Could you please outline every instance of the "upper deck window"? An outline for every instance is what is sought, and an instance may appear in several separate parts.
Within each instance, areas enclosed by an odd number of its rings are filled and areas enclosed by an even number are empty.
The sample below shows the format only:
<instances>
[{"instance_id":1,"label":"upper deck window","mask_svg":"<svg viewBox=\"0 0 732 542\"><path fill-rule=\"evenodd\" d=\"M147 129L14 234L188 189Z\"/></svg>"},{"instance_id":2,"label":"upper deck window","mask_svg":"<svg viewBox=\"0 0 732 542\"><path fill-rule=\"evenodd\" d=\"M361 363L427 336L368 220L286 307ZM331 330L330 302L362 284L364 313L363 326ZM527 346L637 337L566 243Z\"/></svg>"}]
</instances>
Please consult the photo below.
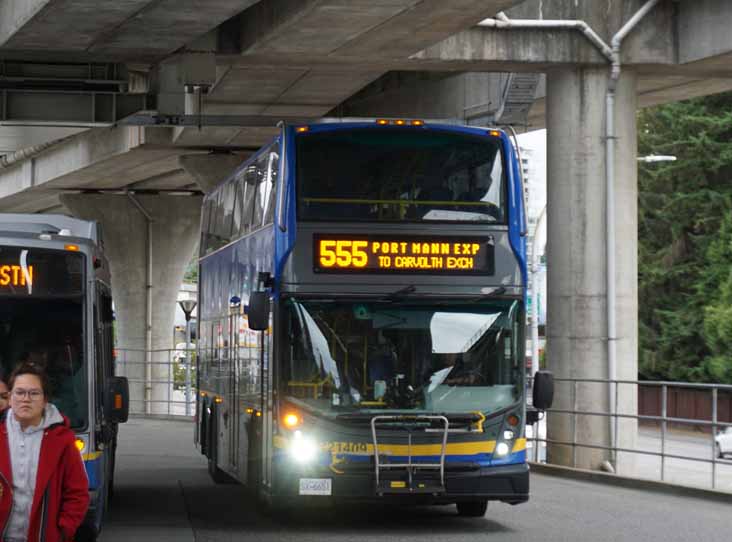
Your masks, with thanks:
<instances>
[{"instance_id":1,"label":"upper deck window","mask_svg":"<svg viewBox=\"0 0 732 542\"><path fill-rule=\"evenodd\" d=\"M245 166L239 168L234 176L217 187L215 191L205 197L202 210L200 256L204 256L251 232L273 223L275 194L279 167L279 145L275 143L268 147Z\"/></svg>"},{"instance_id":2,"label":"upper deck window","mask_svg":"<svg viewBox=\"0 0 732 542\"><path fill-rule=\"evenodd\" d=\"M413 222L428 221L506 223L504 170L500 141L496 138L448 131L419 128L365 128L346 131L341 130L301 135L297 139L298 220Z\"/></svg>"}]
</instances>

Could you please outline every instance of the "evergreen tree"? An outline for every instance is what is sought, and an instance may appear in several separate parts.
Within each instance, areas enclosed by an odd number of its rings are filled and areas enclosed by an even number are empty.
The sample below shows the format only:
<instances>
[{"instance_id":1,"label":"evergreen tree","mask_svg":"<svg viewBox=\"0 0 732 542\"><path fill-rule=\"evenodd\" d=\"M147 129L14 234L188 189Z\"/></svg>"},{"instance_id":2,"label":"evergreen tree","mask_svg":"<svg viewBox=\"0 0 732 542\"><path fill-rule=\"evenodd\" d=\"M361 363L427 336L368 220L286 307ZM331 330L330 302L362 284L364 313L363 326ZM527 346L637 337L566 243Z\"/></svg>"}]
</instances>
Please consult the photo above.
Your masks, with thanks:
<instances>
[{"instance_id":1,"label":"evergreen tree","mask_svg":"<svg viewBox=\"0 0 732 542\"><path fill-rule=\"evenodd\" d=\"M700 381L732 382L732 92L663 106L643 111L639 117L639 155L674 155L678 160L671 162L639 164L639 371L642 378Z\"/></svg>"}]
</instances>

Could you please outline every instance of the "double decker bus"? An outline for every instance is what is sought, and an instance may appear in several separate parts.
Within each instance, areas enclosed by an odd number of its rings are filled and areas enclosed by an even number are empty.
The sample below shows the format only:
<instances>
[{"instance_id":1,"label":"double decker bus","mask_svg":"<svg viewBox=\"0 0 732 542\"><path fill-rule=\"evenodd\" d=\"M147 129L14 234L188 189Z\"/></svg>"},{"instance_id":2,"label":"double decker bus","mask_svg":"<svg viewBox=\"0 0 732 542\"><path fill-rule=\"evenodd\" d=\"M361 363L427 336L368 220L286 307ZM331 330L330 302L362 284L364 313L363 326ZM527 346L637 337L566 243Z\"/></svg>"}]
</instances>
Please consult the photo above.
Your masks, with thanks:
<instances>
[{"instance_id":1,"label":"double decker bus","mask_svg":"<svg viewBox=\"0 0 732 542\"><path fill-rule=\"evenodd\" d=\"M76 443L84 462L89 483L90 507L86 518L76 535L75 541L96 540L112 489L118 424L127 420L128 391L126 379L114 376L113 359L113 312L109 268L103 253L98 224L58 215L23 214L0 214L0 370L5 380L19 362L31 362L43 367L48 374L51 391L49 399L68 418L77 438Z\"/></svg>"},{"instance_id":2,"label":"double decker bus","mask_svg":"<svg viewBox=\"0 0 732 542\"><path fill-rule=\"evenodd\" d=\"M526 262L522 189L515 152L506 134L498 130L389 119L288 126L204 199L200 242L197 423L196 440L215 480L235 479L252 487L264 501L294 505L315 499L333 502L395 500L418 503L455 504L461 516L483 516L489 499L515 504L528 500L529 485L524 426L537 412L526 408L524 356ZM551 378L538 375L533 406L546 409L551 393Z\"/></svg>"}]
</instances>

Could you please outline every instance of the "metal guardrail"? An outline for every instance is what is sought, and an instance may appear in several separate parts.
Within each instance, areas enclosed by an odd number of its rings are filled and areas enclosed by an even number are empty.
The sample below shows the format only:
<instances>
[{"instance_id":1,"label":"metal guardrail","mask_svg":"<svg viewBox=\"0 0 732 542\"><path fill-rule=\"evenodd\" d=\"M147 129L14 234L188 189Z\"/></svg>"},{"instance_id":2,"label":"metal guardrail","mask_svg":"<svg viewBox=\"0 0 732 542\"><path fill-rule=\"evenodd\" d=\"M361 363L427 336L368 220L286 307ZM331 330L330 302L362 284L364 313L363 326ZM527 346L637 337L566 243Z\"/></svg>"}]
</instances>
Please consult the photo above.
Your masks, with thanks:
<instances>
[{"instance_id":1,"label":"metal guardrail","mask_svg":"<svg viewBox=\"0 0 732 542\"><path fill-rule=\"evenodd\" d=\"M635 454L660 458L660 481L667 481L667 459L674 459L711 465L711 487L716 490L718 465L723 465L732 467L732 463L718 459L715 448L715 437L719 429L732 427L732 423L719 421L718 416L719 391L732 392L732 385L714 384L701 384L681 382L592 379L554 378L555 383L568 383L570 387L570 403L572 408L553 408L546 411L547 419L556 416L571 416L572 441L566 441L539 437L538 424L534 425L532 437L526 440L532 443L534 461L540 462L539 444L572 447L572 466L577 467L577 448L599 449L609 451L612 459L616 459L619 453ZM614 426L614 434L618 435L620 420L634 420L638 422L652 422L660 424L660 452L622 447L617 445L617 440L609 446L595 443L579 442L576 419L580 416L610 418ZM578 405L578 386L589 384L603 385L606 390L611 383L615 399L614 405L619 405L620 386L634 386L636 395L638 386L661 387L661 416L587 410L579 410ZM668 416L668 393L670 388L685 388L709 391L711 406L711 419L683 418ZM709 458L667 452L670 424L697 428L702 427L712 428L707 441L710 445ZM732 491L732 484L724 489ZM555 391L555 405L558 396Z\"/></svg>"},{"instance_id":2,"label":"metal guardrail","mask_svg":"<svg viewBox=\"0 0 732 542\"><path fill-rule=\"evenodd\" d=\"M170 416L190 417L195 410L196 390L195 366L188 362L195 359L195 348L187 349L169 349L153 350L118 348L115 351L115 375L127 377L130 388L130 413L135 415Z\"/></svg>"},{"instance_id":3,"label":"metal guardrail","mask_svg":"<svg viewBox=\"0 0 732 542\"><path fill-rule=\"evenodd\" d=\"M658 457L660 461L660 481L668 480L668 460L682 460L711 466L711 488L718 488L718 469L720 465L728 466L732 476L732 462L718 459L715 452L715 436L720 429L732 427L732 423L720 421L718 417L719 392L732 392L732 385L655 381L612 380L616 406L620 404L618 400L621 386L633 386L636 391L638 386L657 387L661 389L661 416L578 409L579 386L603 385L606 390L611 381L604 379L589 379L555 378L555 383L569 385L571 408L551 408L546 413L547 420L554 416L571 416L571 440L552 439L539 436L539 424L534 425L532 437L526 437L533 449L532 453L534 461L546 462L546 458L540 457L540 446L568 446L572 448L572 466L577 466L577 450L582 448L604 450L610 453L611 459L616 459L619 453L635 454L639 456ZM194 359L195 350L168 349L148 351L141 349L117 348L115 366L117 376L127 376L130 386L130 412L135 415L154 416L190 417L195 410L196 387L195 368L191 366L189 390L186 385L186 367L182 360L182 355L186 361ZM583 416L612 419L614 434L618 435L620 420L654 423L660 425L660 451L622 447L613 442L610 446L578 440L578 418ZM685 418L668 416L669 398L669 389L684 388L709 391L711 406L711 419ZM706 427L711 429L711 434L699 438L709 443L709 457L697 457L668 451L669 428L671 424L693 428ZM554 401L562 391L558 384ZM732 485L723 489L732 491Z\"/></svg>"}]
</instances>

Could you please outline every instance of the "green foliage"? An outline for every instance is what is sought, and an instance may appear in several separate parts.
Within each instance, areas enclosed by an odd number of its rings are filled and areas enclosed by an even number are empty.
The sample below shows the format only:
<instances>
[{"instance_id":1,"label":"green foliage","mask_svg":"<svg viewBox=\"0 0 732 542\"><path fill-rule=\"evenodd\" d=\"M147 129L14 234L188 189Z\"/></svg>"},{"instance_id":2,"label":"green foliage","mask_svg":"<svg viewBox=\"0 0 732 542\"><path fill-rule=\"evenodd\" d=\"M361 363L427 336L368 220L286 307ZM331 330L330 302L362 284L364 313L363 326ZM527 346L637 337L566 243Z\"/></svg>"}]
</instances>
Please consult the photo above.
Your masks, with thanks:
<instances>
[{"instance_id":1,"label":"green foliage","mask_svg":"<svg viewBox=\"0 0 732 542\"><path fill-rule=\"evenodd\" d=\"M186 382L186 364L175 361L173 364L173 385L174 389L185 390ZM192 354L193 362L191 369L191 384L192 388L195 388L196 382L196 372L195 353Z\"/></svg>"},{"instance_id":2,"label":"green foliage","mask_svg":"<svg viewBox=\"0 0 732 542\"><path fill-rule=\"evenodd\" d=\"M198 283L198 261L195 256L189 263L186 268L184 275L183 282Z\"/></svg>"},{"instance_id":3,"label":"green foliage","mask_svg":"<svg viewBox=\"0 0 732 542\"><path fill-rule=\"evenodd\" d=\"M674 155L678 160L671 162L639 164L639 371L644 378L732 383L732 185L732 94L728 93L644 110L639 117L639 155Z\"/></svg>"}]
</instances>

